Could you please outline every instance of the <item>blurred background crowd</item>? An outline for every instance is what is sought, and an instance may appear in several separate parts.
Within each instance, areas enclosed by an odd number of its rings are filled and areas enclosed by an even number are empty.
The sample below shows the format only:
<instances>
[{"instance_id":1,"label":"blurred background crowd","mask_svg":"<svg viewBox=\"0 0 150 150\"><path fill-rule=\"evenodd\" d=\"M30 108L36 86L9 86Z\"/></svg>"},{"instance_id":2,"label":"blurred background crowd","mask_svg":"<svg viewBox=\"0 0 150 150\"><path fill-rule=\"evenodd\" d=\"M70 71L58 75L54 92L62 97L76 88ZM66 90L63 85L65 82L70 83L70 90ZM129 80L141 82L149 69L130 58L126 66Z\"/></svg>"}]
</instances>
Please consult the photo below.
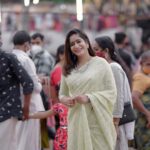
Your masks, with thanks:
<instances>
[{"instance_id":1,"label":"blurred background crowd","mask_svg":"<svg viewBox=\"0 0 150 150\"><path fill-rule=\"evenodd\" d=\"M24 0L8 0L10 1L1 0L0 4L1 6L1 21L0 25L2 32L2 39L5 39L3 43L3 48L7 50L11 48L11 38L15 31L23 29L29 31L30 33L39 32L43 33L45 36L45 43L46 49L50 52L55 55L56 49L58 45L64 42L65 33L73 27L83 28L88 34L91 40L95 37L103 34L111 36L114 40L114 32L122 30L126 32L130 40L130 44L132 44L132 50L136 55L141 49L142 43L143 41L141 40L143 35L148 34L149 30L150 22L150 4L149 0L87 0L83 0L83 14L84 18L81 22L76 19L76 0L43 0L39 1L35 0L27 0L28 3L26 5Z\"/></svg>"}]
</instances>

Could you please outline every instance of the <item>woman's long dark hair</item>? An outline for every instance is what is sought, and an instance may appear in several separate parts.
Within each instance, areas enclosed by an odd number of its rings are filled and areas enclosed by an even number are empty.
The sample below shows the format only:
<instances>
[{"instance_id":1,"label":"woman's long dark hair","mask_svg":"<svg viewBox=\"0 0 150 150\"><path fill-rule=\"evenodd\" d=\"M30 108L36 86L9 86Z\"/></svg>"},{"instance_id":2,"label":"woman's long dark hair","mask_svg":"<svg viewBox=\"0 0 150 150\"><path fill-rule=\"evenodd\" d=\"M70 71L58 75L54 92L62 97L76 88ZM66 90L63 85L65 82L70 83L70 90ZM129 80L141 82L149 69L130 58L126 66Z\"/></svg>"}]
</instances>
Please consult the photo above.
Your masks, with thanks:
<instances>
[{"instance_id":1,"label":"woman's long dark hair","mask_svg":"<svg viewBox=\"0 0 150 150\"><path fill-rule=\"evenodd\" d=\"M69 75L73 68L74 69L77 65L77 61L78 63L77 56L73 54L70 47L71 47L70 44L70 37L75 34L79 35L86 43L88 43L89 46L88 51L90 56L95 56L95 54L91 46L89 39L86 34L81 31L82 30L77 29L73 29L67 34L65 44L65 63L63 67L63 73L65 76Z\"/></svg>"},{"instance_id":2,"label":"woman's long dark hair","mask_svg":"<svg viewBox=\"0 0 150 150\"><path fill-rule=\"evenodd\" d=\"M95 38L95 40L99 46L100 47L101 47L103 51L108 50L108 53L111 59L116 62L120 64L125 72L128 78L130 85L131 87L131 74L130 70L129 70L124 62L117 51L115 50L115 46L111 38L107 36L103 36L101 37Z\"/></svg>"},{"instance_id":3,"label":"woman's long dark hair","mask_svg":"<svg viewBox=\"0 0 150 150\"><path fill-rule=\"evenodd\" d=\"M56 64L59 62L60 62L60 55L63 55L64 53L64 45L63 44L61 45L57 48L56 57L55 65Z\"/></svg>"}]
</instances>

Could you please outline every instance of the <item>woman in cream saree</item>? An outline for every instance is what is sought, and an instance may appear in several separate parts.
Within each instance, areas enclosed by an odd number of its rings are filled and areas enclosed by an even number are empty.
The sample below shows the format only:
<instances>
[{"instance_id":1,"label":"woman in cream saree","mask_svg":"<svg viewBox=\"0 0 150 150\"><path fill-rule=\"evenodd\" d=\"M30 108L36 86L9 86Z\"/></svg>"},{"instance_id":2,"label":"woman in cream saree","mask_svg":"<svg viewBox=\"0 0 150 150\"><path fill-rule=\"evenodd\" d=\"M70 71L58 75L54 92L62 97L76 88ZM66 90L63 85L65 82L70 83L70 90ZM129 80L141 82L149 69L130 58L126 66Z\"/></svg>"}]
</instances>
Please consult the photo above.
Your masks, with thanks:
<instances>
[{"instance_id":1,"label":"woman in cream saree","mask_svg":"<svg viewBox=\"0 0 150 150\"><path fill-rule=\"evenodd\" d=\"M87 60L79 67L74 67L68 75L63 74L61 81L60 91L59 93L60 101L68 106L69 106L68 123L68 150L114 150L116 140L116 136L115 129L113 123L113 115L112 117L113 106L116 100L116 90L115 83L110 66L103 58L95 57L89 53L89 49L91 49L90 44L87 38L80 30L75 29L70 31L68 35L68 39L66 39L66 52L67 50L67 43L70 42L69 46L70 45L75 45L72 43L77 43L81 47L74 52L74 47L70 46L72 51L77 54L79 63L80 55L82 56L82 60ZM79 52L79 50L82 51L84 50L84 53ZM88 59L84 59L86 55ZM87 46L87 53L85 51Z\"/></svg>"}]
</instances>

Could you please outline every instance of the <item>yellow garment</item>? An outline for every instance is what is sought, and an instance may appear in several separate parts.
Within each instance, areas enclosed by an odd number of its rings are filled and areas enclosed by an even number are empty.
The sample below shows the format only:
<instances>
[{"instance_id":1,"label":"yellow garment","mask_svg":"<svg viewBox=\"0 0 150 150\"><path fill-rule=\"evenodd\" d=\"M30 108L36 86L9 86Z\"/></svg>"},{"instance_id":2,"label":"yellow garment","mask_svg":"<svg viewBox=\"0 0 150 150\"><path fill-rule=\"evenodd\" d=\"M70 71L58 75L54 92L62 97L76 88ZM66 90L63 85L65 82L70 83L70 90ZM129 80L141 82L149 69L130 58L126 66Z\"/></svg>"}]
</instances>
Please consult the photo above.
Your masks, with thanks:
<instances>
[{"instance_id":1,"label":"yellow garment","mask_svg":"<svg viewBox=\"0 0 150 150\"><path fill-rule=\"evenodd\" d=\"M50 147L49 142L48 132L47 123L46 125L47 120L46 119L42 119L40 120L41 130L41 144L42 148L49 148Z\"/></svg>"},{"instance_id":2,"label":"yellow garment","mask_svg":"<svg viewBox=\"0 0 150 150\"><path fill-rule=\"evenodd\" d=\"M61 99L64 96L69 96L71 97L84 94L89 97L91 102L87 104L76 104L73 108L69 108L68 121L68 146L67 150L114 150L115 145L116 141L116 134L112 119L113 117L112 115L114 103L116 102L116 88L115 83L111 69L109 64L102 58L97 57L93 57L88 63L84 65L79 69L74 69L71 74L66 77L62 76L60 90L59 94Z\"/></svg>"},{"instance_id":3,"label":"yellow garment","mask_svg":"<svg viewBox=\"0 0 150 150\"><path fill-rule=\"evenodd\" d=\"M147 89L150 87L150 77L142 73L136 73L133 77L133 86L132 91L137 91L141 93L142 95L146 90Z\"/></svg>"}]
</instances>

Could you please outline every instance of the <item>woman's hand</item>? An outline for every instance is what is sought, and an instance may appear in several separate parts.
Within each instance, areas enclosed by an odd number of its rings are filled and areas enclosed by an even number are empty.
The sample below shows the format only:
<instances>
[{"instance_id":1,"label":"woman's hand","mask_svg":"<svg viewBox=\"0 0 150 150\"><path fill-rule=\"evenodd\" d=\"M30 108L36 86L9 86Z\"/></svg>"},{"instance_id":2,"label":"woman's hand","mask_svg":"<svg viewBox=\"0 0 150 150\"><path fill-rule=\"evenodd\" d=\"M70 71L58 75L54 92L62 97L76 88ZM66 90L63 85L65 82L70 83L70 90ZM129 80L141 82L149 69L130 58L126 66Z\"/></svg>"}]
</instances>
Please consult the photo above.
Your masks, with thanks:
<instances>
[{"instance_id":1,"label":"woman's hand","mask_svg":"<svg viewBox=\"0 0 150 150\"><path fill-rule=\"evenodd\" d=\"M117 139L119 139L119 126L120 118L115 118L114 116L113 121L116 131L117 135Z\"/></svg>"},{"instance_id":2,"label":"woman's hand","mask_svg":"<svg viewBox=\"0 0 150 150\"><path fill-rule=\"evenodd\" d=\"M85 104L90 102L89 98L87 97L89 96L84 95L80 95L75 97L74 96L74 100L79 103L81 104Z\"/></svg>"},{"instance_id":3,"label":"woman's hand","mask_svg":"<svg viewBox=\"0 0 150 150\"><path fill-rule=\"evenodd\" d=\"M114 124L116 130L117 138L118 140L119 138L119 126Z\"/></svg>"},{"instance_id":4,"label":"woman's hand","mask_svg":"<svg viewBox=\"0 0 150 150\"><path fill-rule=\"evenodd\" d=\"M75 99L70 97L64 97L60 99L60 102L69 107L73 107L75 104Z\"/></svg>"}]
</instances>

